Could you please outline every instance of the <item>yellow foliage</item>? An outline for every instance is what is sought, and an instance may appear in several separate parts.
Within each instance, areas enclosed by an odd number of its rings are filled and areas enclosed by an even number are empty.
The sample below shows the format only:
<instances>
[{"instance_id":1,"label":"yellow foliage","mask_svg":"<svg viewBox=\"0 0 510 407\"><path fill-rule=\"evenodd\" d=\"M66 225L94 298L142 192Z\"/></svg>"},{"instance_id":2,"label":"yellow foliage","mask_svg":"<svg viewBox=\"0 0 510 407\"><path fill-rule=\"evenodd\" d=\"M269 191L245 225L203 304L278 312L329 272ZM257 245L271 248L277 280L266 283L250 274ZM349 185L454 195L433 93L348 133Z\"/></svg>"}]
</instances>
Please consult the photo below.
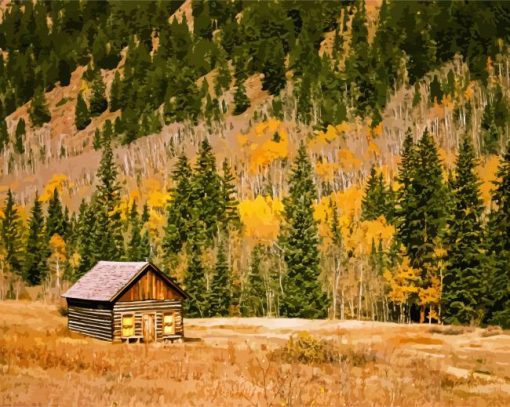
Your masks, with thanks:
<instances>
[{"instance_id":1,"label":"yellow foliage","mask_svg":"<svg viewBox=\"0 0 510 407\"><path fill-rule=\"evenodd\" d=\"M464 96L467 101L471 101L474 95L474 83L475 82L471 81L464 92Z\"/></svg>"},{"instance_id":2,"label":"yellow foliage","mask_svg":"<svg viewBox=\"0 0 510 407\"><path fill-rule=\"evenodd\" d=\"M283 203L278 199L274 199L268 196L266 197L259 195L254 199L242 200L239 205L239 211L242 223L243 223L245 236L261 241L263 243L268 243L276 240L279 231L281 216L283 209Z\"/></svg>"},{"instance_id":3,"label":"yellow foliage","mask_svg":"<svg viewBox=\"0 0 510 407\"><path fill-rule=\"evenodd\" d=\"M43 203L48 202L53 196L54 190L57 189L60 195L64 186L69 186L69 180L67 176L63 174L55 174L46 185L43 192L39 197L39 201Z\"/></svg>"},{"instance_id":4,"label":"yellow foliage","mask_svg":"<svg viewBox=\"0 0 510 407\"><path fill-rule=\"evenodd\" d=\"M309 142L309 148L313 151L320 151L324 147L330 144L338 138L338 136L342 135L350 129L350 124L343 122L336 126L328 125L326 131L320 131L316 132L313 138Z\"/></svg>"},{"instance_id":5,"label":"yellow foliage","mask_svg":"<svg viewBox=\"0 0 510 407\"><path fill-rule=\"evenodd\" d=\"M419 279L419 271L411 267L409 259L406 256L394 271L387 270L384 273L384 277L386 281L390 286L389 299L396 303L402 304L406 303L411 295L418 292L417 283Z\"/></svg>"},{"instance_id":6,"label":"yellow foliage","mask_svg":"<svg viewBox=\"0 0 510 407\"><path fill-rule=\"evenodd\" d=\"M481 194L482 198L486 205L489 205L491 200L491 192L494 188L493 182L497 180L496 174L499 163L499 157L495 155L491 155L484 160L484 162L481 162L477 170L482 183L480 187Z\"/></svg>"},{"instance_id":7,"label":"yellow foliage","mask_svg":"<svg viewBox=\"0 0 510 407\"><path fill-rule=\"evenodd\" d=\"M325 161L321 162L317 162L315 170L317 175L321 178L326 181L333 181L335 175L340 168L339 164L337 163L332 163Z\"/></svg>"},{"instance_id":8,"label":"yellow foliage","mask_svg":"<svg viewBox=\"0 0 510 407\"><path fill-rule=\"evenodd\" d=\"M382 135L384 129L384 125L383 122L381 122L373 129L372 133L374 137L378 137Z\"/></svg>"},{"instance_id":9,"label":"yellow foliage","mask_svg":"<svg viewBox=\"0 0 510 407\"><path fill-rule=\"evenodd\" d=\"M2 209L0 207L0 219L4 219L5 215Z\"/></svg>"},{"instance_id":10,"label":"yellow foliage","mask_svg":"<svg viewBox=\"0 0 510 407\"><path fill-rule=\"evenodd\" d=\"M69 260L69 262L70 266L76 269L79 265L81 261L81 257L79 253L78 252L74 252L71 256Z\"/></svg>"},{"instance_id":11,"label":"yellow foliage","mask_svg":"<svg viewBox=\"0 0 510 407\"><path fill-rule=\"evenodd\" d=\"M351 250L355 253L360 256L368 255L371 251L373 242L377 245L381 241L384 248L388 247L395 233L395 229L393 225L388 224L383 215L377 219L368 221L364 221L360 223L353 229L351 234L347 238L344 243L347 249Z\"/></svg>"},{"instance_id":12,"label":"yellow foliage","mask_svg":"<svg viewBox=\"0 0 510 407\"><path fill-rule=\"evenodd\" d=\"M283 159L289 156L289 145L288 134L282 123L278 120L273 118L258 124L247 134L240 134L236 136L236 140L243 151L247 154L247 158L249 165L250 172L255 173L262 167L266 166L278 159Z\"/></svg>"},{"instance_id":13,"label":"yellow foliage","mask_svg":"<svg viewBox=\"0 0 510 407\"><path fill-rule=\"evenodd\" d=\"M371 141L370 141L368 145L368 152L370 156L377 157L380 155L380 149L378 145L375 142Z\"/></svg>"},{"instance_id":14,"label":"yellow foliage","mask_svg":"<svg viewBox=\"0 0 510 407\"><path fill-rule=\"evenodd\" d=\"M337 158L342 169L346 171L353 171L358 170L361 166L361 160L357 158L353 152L346 148L341 148L337 154Z\"/></svg>"}]
</instances>

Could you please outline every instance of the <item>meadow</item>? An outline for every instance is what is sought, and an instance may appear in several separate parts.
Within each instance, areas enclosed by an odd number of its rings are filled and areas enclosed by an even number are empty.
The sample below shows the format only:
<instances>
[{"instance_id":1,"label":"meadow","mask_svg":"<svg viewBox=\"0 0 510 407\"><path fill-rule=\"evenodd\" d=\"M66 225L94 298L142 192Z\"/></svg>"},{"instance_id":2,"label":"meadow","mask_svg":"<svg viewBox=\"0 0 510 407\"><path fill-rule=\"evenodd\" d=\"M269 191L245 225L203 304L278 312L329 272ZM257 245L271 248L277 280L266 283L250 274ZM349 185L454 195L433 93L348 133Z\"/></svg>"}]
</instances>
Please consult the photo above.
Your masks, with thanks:
<instances>
[{"instance_id":1,"label":"meadow","mask_svg":"<svg viewBox=\"0 0 510 407\"><path fill-rule=\"evenodd\" d=\"M191 406L408 406L510 406L510 334L497 328L475 328L426 325L403 325L362 321L338 321L290 319L234 318L185 319L186 342L171 344L111 344L68 332L65 318L56 306L38 302L2 301L0 307L0 406L146 406L150 405Z\"/></svg>"}]
</instances>

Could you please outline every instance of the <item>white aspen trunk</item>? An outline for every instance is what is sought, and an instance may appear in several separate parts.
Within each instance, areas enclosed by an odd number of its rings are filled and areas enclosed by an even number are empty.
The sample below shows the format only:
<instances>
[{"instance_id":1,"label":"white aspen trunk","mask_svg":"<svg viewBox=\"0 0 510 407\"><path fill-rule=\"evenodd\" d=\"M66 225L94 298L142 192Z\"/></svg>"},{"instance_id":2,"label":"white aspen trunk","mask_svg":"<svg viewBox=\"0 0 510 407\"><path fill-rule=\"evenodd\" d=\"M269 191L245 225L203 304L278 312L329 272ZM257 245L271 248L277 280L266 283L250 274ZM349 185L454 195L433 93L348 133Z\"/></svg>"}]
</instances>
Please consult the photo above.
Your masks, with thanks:
<instances>
[{"instance_id":1,"label":"white aspen trunk","mask_svg":"<svg viewBox=\"0 0 510 407\"><path fill-rule=\"evenodd\" d=\"M358 319L361 319L361 310L362 304L363 284L363 265L361 265L360 268L359 290L358 307L358 311L357 315Z\"/></svg>"}]
</instances>

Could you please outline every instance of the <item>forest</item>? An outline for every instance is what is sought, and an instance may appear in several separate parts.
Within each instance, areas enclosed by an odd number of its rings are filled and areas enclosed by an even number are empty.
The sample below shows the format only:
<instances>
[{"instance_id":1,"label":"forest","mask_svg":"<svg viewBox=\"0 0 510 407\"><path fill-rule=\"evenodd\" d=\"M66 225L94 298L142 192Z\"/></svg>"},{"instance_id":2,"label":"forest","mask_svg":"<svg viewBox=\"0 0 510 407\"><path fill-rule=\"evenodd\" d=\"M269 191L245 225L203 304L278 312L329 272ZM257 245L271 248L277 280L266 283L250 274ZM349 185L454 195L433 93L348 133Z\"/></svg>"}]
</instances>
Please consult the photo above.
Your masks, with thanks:
<instances>
[{"instance_id":1,"label":"forest","mask_svg":"<svg viewBox=\"0 0 510 407\"><path fill-rule=\"evenodd\" d=\"M0 298L19 298L26 287L40 286L43 296L77 280L99 260L152 261L180 282L189 294L188 317L239 316L270 316L510 326L510 205L509 68L510 6L507 2L293 1L104 1L63 1L13 2L3 7L0 28L0 213Z\"/></svg>"}]
</instances>

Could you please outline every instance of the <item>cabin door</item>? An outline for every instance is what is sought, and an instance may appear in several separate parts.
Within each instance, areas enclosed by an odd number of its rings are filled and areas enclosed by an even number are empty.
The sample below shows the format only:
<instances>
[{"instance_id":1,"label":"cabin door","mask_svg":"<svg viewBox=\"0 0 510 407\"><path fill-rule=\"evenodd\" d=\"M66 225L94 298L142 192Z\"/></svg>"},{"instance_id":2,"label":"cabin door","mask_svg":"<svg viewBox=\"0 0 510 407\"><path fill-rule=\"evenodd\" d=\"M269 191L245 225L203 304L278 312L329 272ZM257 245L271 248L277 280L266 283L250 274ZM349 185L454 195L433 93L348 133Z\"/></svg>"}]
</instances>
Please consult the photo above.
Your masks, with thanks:
<instances>
[{"instance_id":1,"label":"cabin door","mask_svg":"<svg viewBox=\"0 0 510 407\"><path fill-rule=\"evenodd\" d=\"M144 342L153 342L155 339L155 318L154 314L144 314L142 320Z\"/></svg>"}]
</instances>

